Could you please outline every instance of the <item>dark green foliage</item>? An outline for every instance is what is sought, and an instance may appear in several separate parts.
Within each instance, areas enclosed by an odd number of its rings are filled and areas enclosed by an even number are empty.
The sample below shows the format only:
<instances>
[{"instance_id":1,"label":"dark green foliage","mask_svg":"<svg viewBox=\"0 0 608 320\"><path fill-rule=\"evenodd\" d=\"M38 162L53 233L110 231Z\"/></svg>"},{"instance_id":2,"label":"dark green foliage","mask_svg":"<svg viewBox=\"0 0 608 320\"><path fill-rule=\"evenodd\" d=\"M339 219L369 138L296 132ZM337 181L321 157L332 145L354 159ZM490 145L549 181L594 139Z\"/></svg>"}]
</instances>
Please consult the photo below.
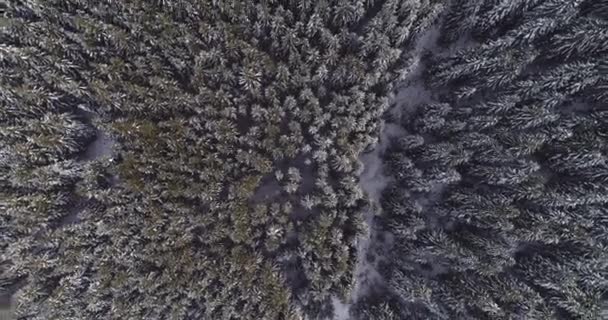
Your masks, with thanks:
<instances>
[{"instance_id":1,"label":"dark green foliage","mask_svg":"<svg viewBox=\"0 0 608 320\"><path fill-rule=\"evenodd\" d=\"M412 45L446 8L438 29L441 48L423 53L423 87L434 93L430 100L393 118L406 134L394 139L384 156L386 172L394 178L381 197L383 213L376 224L390 234L379 268L386 282L362 297L350 315L364 319L600 319L608 288L608 166L607 162L608 104L608 2L603 0L305 1L48 1L28 0L3 3L0 30L0 310L9 300L17 319L310 319L331 316L331 299L348 300L356 280L357 240L364 228L363 210L369 202L358 183L362 169L358 157L377 137L381 115L389 108L391 91L415 69L421 51Z\"/></svg>"},{"instance_id":2,"label":"dark green foliage","mask_svg":"<svg viewBox=\"0 0 608 320\"><path fill-rule=\"evenodd\" d=\"M383 215L378 221L395 237L387 268L385 289L397 304L366 306L365 298L361 303L360 320L374 313L378 319L391 319L392 314L416 314L409 318L442 319L600 319L605 306L608 283L606 248L607 212L606 145L606 36L605 3L601 1L453 1L443 19L440 41L447 49L429 53L423 78L433 94L432 102L403 112L397 120L407 134L394 140L384 158L388 171L396 180L383 192ZM462 43L467 45L462 50L451 50Z\"/></svg>"},{"instance_id":3,"label":"dark green foliage","mask_svg":"<svg viewBox=\"0 0 608 320\"><path fill-rule=\"evenodd\" d=\"M372 142L393 85L406 73L409 62L404 49L420 28L435 20L440 5L424 1L97 1L9 1L1 22L0 44L0 289L12 294L18 319L298 319L326 314L331 296L346 298L351 290L356 256L355 240L362 228L360 212L366 202L358 184L358 155ZM112 139L110 150L90 152L101 139Z\"/></svg>"}]
</instances>

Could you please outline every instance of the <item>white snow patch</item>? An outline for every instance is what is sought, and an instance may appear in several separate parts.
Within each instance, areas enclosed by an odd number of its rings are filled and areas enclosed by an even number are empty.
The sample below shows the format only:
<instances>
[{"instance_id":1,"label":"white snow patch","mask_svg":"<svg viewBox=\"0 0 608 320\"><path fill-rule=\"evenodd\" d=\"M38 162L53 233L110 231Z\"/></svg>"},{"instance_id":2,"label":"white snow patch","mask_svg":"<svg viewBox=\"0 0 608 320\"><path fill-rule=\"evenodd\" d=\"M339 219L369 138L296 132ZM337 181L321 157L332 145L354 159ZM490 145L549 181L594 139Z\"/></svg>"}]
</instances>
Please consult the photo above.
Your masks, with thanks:
<instances>
[{"instance_id":1,"label":"white snow patch","mask_svg":"<svg viewBox=\"0 0 608 320\"><path fill-rule=\"evenodd\" d=\"M257 202L267 202L272 201L281 195L282 189L278 182L274 178L274 174L270 174L264 178L268 181L257 188L254 194L251 198L252 201ZM271 177L270 179L266 178Z\"/></svg>"},{"instance_id":2,"label":"white snow patch","mask_svg":"<svg viewBox=\"0 0 608 320\"><path fill-rule=\"evenodd\" d=\"M563 114L581 113L586 112L590 112L594 110L594 106L585 102L579 100L575 100L568 104L565 104L557 109Z\"/></svg>"},{"instance_id":3,"label":"white snow patch","mask_svg":"<svg viewBox=\"0 0 608 320\"><path fill-rule=\"evenodd\" d=\"M82 157L82 160L89 161L105 157L110 157L113 151L113 147L116 142L113 138L104 132L98 129L95 140L94 140L89 144Z\"/></svg>"},{"instance_id":4,"label":"white snow patch","mask_svg":"<svg viewBox=\"0 0 608 320\"><path fill-rule=\"evenodd\" d=\"M76 107L78 108L77 113L81 115L90 122L90 123L95 129L96 134L94 139L86 148L80 158L81 161L90 161L105 157L110 157L113 152L113 148L116 143L115 139L109 135L100 128L99 116L88 107L85 105L81 104Z\"/></svg>"},{"instance_id":5,"label":"white snow patch","mask_svg":"<svg viewBox=\"0 0 608 320\"><path fill-rule=\"evenodd\" d=\"M430 91L426 89L425 84L421 81L418 81L400 89L397 95L395 100L396 106L391 112L397 119L401 119L403 113L410 114L414 112L416 107L423 104L430 104L433 100Z\"/></svg>"},{"instance_id":6,"label":"white snow patch","mask_svg":"<svg viewBox=\"0 0 608 320\"><path fill-rule=\"evenodd\" d=\"M414 51L417 56L421 55L425 51L437 51L437 47L438 40L440 36L440 24L436 24L431 27L420 36L417 40Z\"/></svg>"},{"instance_id":7,"label":"white snow patch","mask_svg":"<svg viewBox=\"0 0 608 320\"><path fill-rule=\"evenodd\" d=\"M350 318L350 314L349 312L350 308L350 304L346 304L341 301L337 298L336 297L332 297L332 305L334 309L334 320L349 320Z\"/></svg>"}]
</instances>

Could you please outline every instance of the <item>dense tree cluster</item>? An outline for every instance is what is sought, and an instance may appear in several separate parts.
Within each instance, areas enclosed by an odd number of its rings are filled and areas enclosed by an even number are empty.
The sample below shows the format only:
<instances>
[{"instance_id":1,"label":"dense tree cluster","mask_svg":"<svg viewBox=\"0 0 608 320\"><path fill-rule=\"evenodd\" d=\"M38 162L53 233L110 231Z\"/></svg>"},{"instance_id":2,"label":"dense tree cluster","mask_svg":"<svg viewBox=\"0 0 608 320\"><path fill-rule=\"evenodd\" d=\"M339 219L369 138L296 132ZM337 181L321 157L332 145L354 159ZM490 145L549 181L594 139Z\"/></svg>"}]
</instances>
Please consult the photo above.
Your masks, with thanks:
<instances>
[{"instance_id":1,"label":"dense tree cluster","mask_svg":"<svg viewBox=\"0 0 608 320\"><path fill-rule=\"evenodd\" d=\"M433 25L439 47L423 56L422 88L433 95L426 104L398 106L390 121L405 133L392 141L382 160L392 180L381 198L382 215L374 222L386 240L378 271L386 279L361 297L350 314L359 319L596 319L606 313L608 281L608 0L365 0L155 1L15 0L1 5L0 30L0 310L9 302L17 319L306 319L331 316L331 299L347 300L354 286L358 239L365 227L361 212L369 202L358 182L363 168L358 156L377 141L381 115L389 108L391 90L408 76L418 60L411 49L424 30Z\"/></svg>"},{"instance_id":2,"label":"dense tree cluster","mask_svg":"<svg viewBox=\"0 0 608 320\"><path fill-rule=\"evenodd\" d=\"M433 97L431 102L404 111L394 121L408 133L394 141L385 156L385 165L395 180L383 195L383 215L377 222L396 237L385 269L387 297L378 302L363 300L357 311L361 319L600 319L608 297L608 138L608 2L591 0L458 0L452 2L441 21L439 43L445 48L426 54L424 80Z\"/></svg>"},{"instance_id":3,"label":"dense tree cluster","mask_svg":"<svg viewBox=\"0 0 608 320\"><path fill-rule=\"evenodd\" d=\"M407 74L410 62L404 48L419 31L433 22L442 6L434 1L361 0L291 1L156 1L14 0L7 3L0 24L0 297L13 299L17 319L290 319L327 314L330 296L346 297L352 286L357 236L363 227L360 212L366 201L357 181L361 166L356 157L374 140L393 85ZM101 136L112 141L109 152L90 151ZM580 125L592 129L593 119Z\"/></svg>"}]
</instances>

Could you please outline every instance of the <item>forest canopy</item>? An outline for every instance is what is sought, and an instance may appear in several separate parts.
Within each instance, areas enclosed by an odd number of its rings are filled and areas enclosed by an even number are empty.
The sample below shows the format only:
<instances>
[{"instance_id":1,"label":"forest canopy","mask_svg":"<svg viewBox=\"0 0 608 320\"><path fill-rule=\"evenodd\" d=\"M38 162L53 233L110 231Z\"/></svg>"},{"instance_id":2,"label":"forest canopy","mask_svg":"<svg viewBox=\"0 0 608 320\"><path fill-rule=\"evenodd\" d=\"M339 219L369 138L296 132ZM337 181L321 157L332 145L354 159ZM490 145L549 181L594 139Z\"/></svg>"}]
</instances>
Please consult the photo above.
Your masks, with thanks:
<instances>
[{"instance_id":1,"label":"forest canopy","mask_svg":"<svg viewBox=\"0 0 608 320\"><path fill-rule=\"evenodd\" d=\"M608 2L604 0L417 0L225 1L179 0L164 1L10 0L0 9L0 309L9 309L16 319L383 319L598 319L605 314L608 284L608 180L606 159L608 126ZM377 199L361 175L375 165L382 169L367 181L382 192ZM371 272L375 279L362 285Z\"/></svg>"},{"instance_id":2,"label":"forest canopy","mask_svg":"<svg viewBox=\"0 0 608 320\"><path fill-rule=\"evenodd\" d=\"M451 2L439 21L429 32L437 41L437 46L423 54L422 70L415 80L422 83L429 96L417 101L407 101L391 110L390 122L401 129L402 135L393 138L383 157L386 169L394 179L384 191L381 201L383 212L376 220L377 228L392 236L390 248L378 253L382 261L377 265L385 280L376 284L373 293L361 299L356 312L361 319L602 319L607 315L608 263L608 207L606 171L608 115L607 105L608 1L466 1Z\"/></svg>"}]
</instances>

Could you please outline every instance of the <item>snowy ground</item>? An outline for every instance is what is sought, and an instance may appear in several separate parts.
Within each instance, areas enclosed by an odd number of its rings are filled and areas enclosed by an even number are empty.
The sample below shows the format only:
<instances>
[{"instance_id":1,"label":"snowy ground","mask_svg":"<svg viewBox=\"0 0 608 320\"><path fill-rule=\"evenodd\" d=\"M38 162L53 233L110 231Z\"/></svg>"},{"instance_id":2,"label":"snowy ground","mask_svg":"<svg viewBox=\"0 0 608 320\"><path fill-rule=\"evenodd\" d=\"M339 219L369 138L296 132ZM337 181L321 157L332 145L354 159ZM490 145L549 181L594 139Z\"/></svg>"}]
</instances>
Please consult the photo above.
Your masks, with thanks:
<instances>
[{"instance_id":1,"label":"snowy ground","mask_svg":"<svg viewBox=\"0 0 608 320\"><path fill-rule=\"evenodd\" d=\"M358 261L354 272L356 279L354 288L351 297L351 301L356 301L362 293L366 292L368 287L377 281L381 281L381 277L376 270L376 265L372 262L368 261L367 256L369 250L371 239L375 238L376 232L373 228L373 218L380 213L380 199L383 189L390 183L391 179L384 174L382 159L382 155L388 147L392 138L402 135L404 133L401 128L392 124L388 124L382 123L382 134L377 144L371 153L364 154L360 157L360 161L364 164L364 169L360 177L360 186L369 198L370 204L364 213L365 221L368 227L366 233L359 239L358 248Z\"/></svg>"},{"instance_id":2,"label":"snowy ground","mask_svg":"<svg viewBox=\"0 0 608 320\"><path fill-rule=\"evenodd\" d=\"M86 161L90 161L101 158L106 157L110 157L112 154L113 147L115 143L114 139L104 132L98 129L95 139L87 147L87 148L81 157L81 160Z\"/></svg>"},{"instance_id":3,"label":"snowy ground","mask_svg":"<svg viewBox=\"0 0 608 320\"><path fill-rule=\"evenodd\" d=\"M376 237L376 231L373 227L373 218L380 213L381 208L379 202L383 190L392 179L384 174L382 157L393 138L401 136L406 133L400 126L390 123L382 122L380 136L376 145L372 151L361 155L359 159L364 167L360 177L360 185L362 189L369 198L370 204L364 213L364 218L368 227L366 232L358 241L358 261L354 272L355 278L355 285L347 304L334 298L332 302L334 309L334 320L346 320L350 319L349 311L352 304L356 302L358 298L364 295L375 282L383 281L376 269L377 260L369 261L367 258L372 240ZM392 109L387 111L398 118L401 117L402 110L411 108L430 99L430 95L421 81L413 82L414 78L410 77L412 84L404 86L397 92ZM414 65L414 72L418 79L420 74L418 67ZM415 56L414 64L420 64L419 56ZM423 50L417 46L415 51L416 55Z\"/></svg>"},{"instance_id":4,"label":"snowy ground","mask_svg":"<svg viewBox=\"0 0 608 320\"><path fill-rule=\"evenodd\" d=\"M373 229L373 217L379 214L381 209L379 201L383 190L392 179L384 174L382 158L392 139L403 135L407 132L398 125L383 122L378 142L372 151L361 155L360 160L364 167L360 177L360 185L369 198L371 204L363 214L368 227L367 231L358 241L358 262L355 268L355 284L349 301L343 302L336 298L332 299L334 310L334 320L346 320L351 319L349 307L368 292L372 285L384 281L377 271L377 259L370 260L366 259L370 253L372 240L376 238L381 231ZM424 68L422 61L423 54L428 51L442 55L450 55L469 46L474 43L467 37L448 48L441 48L436 45L440 34L439 29L437 26L430 28L418 38L412 51L412 60L411 71L407 78L397 88L391 109L386 112L391 115L393 119L401 119L413 112L417 106L434 102L430 91L426 89L422 76ZM384 239L392 239L391 235L384 235Z\"/></svg>"}]
</instances>

